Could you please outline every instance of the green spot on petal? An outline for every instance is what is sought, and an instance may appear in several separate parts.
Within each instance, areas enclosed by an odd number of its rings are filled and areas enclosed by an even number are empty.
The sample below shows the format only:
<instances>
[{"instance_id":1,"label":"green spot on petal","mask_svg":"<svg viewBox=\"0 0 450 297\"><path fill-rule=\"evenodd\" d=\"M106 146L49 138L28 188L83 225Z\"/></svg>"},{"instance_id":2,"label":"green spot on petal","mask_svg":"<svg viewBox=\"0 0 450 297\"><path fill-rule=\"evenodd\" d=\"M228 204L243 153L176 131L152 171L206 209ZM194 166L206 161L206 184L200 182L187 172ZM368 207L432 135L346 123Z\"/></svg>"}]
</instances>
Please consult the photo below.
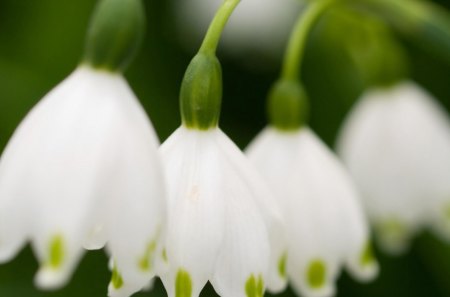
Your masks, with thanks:
<instances>
[{"instance_id":1,"label":"green spot on petal","mask_svg":"<svg viewBox=\"0 0 450 297\"><path fill-rule=\"evenodd\" d=\"M391 251L396 253L402 251L407 248L411 237L411 232L405 224L400 220L395 218L391 218L381 222L376 225L376 234L381 243L384 248Z\"/></svg>"},{"instance_id":2,"label":"green spot on petal","mask_svg":"<svg viewBox=\"0 0 450 297\"><path fill-rule=\"evenodd\" d=\"M191 297L192 293L192 282L189 273L184 270L180 269L177 274L175 288L175 296L178 297Z\"/></svg>"},{"instance_id":3,"label":"green spot on petal","mask_svg":"<svg viewBox=\"0 0 450 297\"><path fill-rule=\"evenodd\" d=\"M163 259L165 263L169 263L168 262L167 252L165 248L164 248L162 252L162 259Z\"/></svg>"},{"instance_id":4,"label":"green spot on petal","mask_svg":"<svg viewBox=\"0 0 450 297\"><path fill-rule=\"evenodd\" d=\"M123 279L121 275L118 270L116 265L115 264L112 270L112 275L111 282L113 286L116 290L120 289L123 285Z\"/></svg>"},{"instance_id":5,"label":"green spot on petal","mask_svg":"<svg viewBox=\"0 0 450 297\"><path fill-rule=\"evenodd\" d=\"M318 259L311 262L307 270L307 282L310 287L314 289L318 289L324 286L325 285L326 277L326 266L324 262L322 260Z\"/></svg>"},{"instance_id":6,"label":"green spot on petal","mask_svg":"<svg viewBox=\"0 0 450 297\"><path fill-rule=\"evenodd\" d=\"M261 275L257 278L252 274L248 279L245 286L245 289L247 297L262 297L264 293L264 283L263 279Z\"/></svg>"},{"instance_id":7,"label":"green spot on petal","mask_svg":"<svg viewBox=\"0 0 450 297\"><path fill-rule=\"evenodd\" d=\"M287 253L285 252L280 258L278 264L278 270L279 274L282 278L286 278L286 267L287 257Z\"/></svg>"},{"instance_id":8,"label":"green spot on petal","mask_svg":"<svg viewBox=\"0 0 450 297\"><path fill-rule=\"evenodd\" d=\"M360 263L363 267L372 265L375 261L375 259L371 242L369 240L364 247L361 253L360 258Z\"/></svg>"},{"instance_id":9,"label":"green spot on petal","mask_svg":"<svg viewBox=\"0 0 450 297\"><path fill-rule=\"evenodd\" d=\"M149 243L145 252L141 259L139 261L139 266L141 270L146 271L150 271L151 269L151 261L153 257L154 252L156 248L156 241L153 241Z\"/></svg>"},{"instance_id":10,"label":"green spot on petal","mask_svg":"<svg viewBox=\"0 0 450 297\"><path fill-rule=\"evenodd\" d=\"M380 231L390 237L395 237L399 238L404 236L403 235L407 233L406 230L406 226L400 221L396 219L388 219L390 220L386 220L383 222L378 226Z\"/></svg>"},{"instance_id":11,"label":"green spot on petal","mask_svg":"<svg viewBox=\"0 0 450 297\"><path fill-rule=\"evenodd\" d=\"M55 235L51 240L49 246L49 259L48 266L53 269L59 269L62 264L65 258L64 251L65 250L63 237L60 235Z\"/></svg>"}]
</instances>

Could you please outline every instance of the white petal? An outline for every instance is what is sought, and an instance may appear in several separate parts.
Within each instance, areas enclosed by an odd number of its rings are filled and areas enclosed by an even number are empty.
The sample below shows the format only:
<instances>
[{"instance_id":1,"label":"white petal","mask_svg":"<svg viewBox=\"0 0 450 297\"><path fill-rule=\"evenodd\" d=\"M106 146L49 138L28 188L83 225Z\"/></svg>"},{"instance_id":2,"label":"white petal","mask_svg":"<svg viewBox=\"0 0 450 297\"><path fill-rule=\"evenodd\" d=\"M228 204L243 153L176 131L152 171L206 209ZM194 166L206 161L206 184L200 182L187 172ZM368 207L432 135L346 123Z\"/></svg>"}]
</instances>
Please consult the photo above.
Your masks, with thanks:
<instances>
[{"instance_id":1,"label":"white petal","mask_svg":"<svg viewBox=\"0 0 450 297\"><path fill-rule=\"evenodd\" d=\"M262 296L264 289L264 282L268 277L270 253L269 236L269 222L264 221L269 215L270 211L264 203L270 203L269 199L262 201L262 195L267 195L264 184L257 179L257 173L252 171L251 166L240 150L219 130L216 136L217 148L221 150L225 158L220 165L224 175L224 179L220 189L218 189L226 203L226 217L223 246L216 264L216 270L211 281L217 292L224 297L252 297ZM261 210L267 208L265 216ZM276 275L278 268L274 266ZM283 232L282 227L277 230Z\"/></svg>"},{"instance_id":2,"label":"white petal","mask_svg":"<svg viewBox=\"0 0 450 297\"><path fill-rule=\"evenodd\" d=\"M116 133L120 136L115 146L120 153L116 158L117 169L110 174L108 194L108 200L103 208L109 210L106 216L105 225L108 241L108 248L122 278L125 286L132 284L139 290L146 285L155 274L155 259L161 252L160 236L165 223L166 215L166 196L160 156L157 150L158 140L142 108L133 96L130 104L122 106L122 111L127 114L126 118L116 121Z\"/></svg>"},{"instance_id":3,"label":"white petal","mask_svg":"<svg viewBox=\"0 0 450 297\"><path fill-rule=\"evenodd\" d=\"M221 159L217 148L214 142L214 132L197 132L181 127L163 144L161 148L168 186L169 198L169 219L167 239L167 255L170 265L169 272L160 276L170 297L175 296L175 288L183 290L190 285L192 292L191 296L198 296L201 290L213 273L216 260L223 243L223 233L225 226L225 202L222 198L219 189L225 176L221 170Z\"/></svg>"},{"instance_id":4,"label":"white petal","mask_svg":"<svg viewBox=\"0 0 450 297\"><path fill-rule=\"evenodd\" d=\"M2 184L1 180L6 181L0 177L0 263L6 262L12 259L20 250L25 244L28 232L28 220L30 217L28 214L28 208L25 202L17 199L11 199L16 196L13 194L7 194L6 188ZM1 165L0 168L4 168Z\"/></svg>"},{"instance_id":5,"label":"white petal","mask_svg":"<svg viewBox=\"0 0 450 297\"><path fill-rule=\"evenodd\" d=\"M287 248L286 228L281 209L276 200L272 190L265 183L262 177L256 168L232 141L230 141L226 135L221 132L218 138L219 146L227 157L230 164L234 167L234 171L239 173L240 178L246 183L245 187L249 188L251 193L247 195L252 197L263 216L266 227L268 231L270 246L270 257L269 274L264 279L269 291L273 293L278 293L284 290L287 285L287 278L283 270L286 258Z\"/></svg>"},{"instance_id":6,"label":"white petal","mask_svg":"<svg viewBox=\"0 0 450 297\"><path fill-rule=\"evenodd\" d=\"M105 230L103 223L95 223L97 224L93 224L93 228L89 232L83 244L83 247L88 250L97 250L102 248L105 246L108 239L107 236L108 236Z\"/></svg>"}]
</instances>

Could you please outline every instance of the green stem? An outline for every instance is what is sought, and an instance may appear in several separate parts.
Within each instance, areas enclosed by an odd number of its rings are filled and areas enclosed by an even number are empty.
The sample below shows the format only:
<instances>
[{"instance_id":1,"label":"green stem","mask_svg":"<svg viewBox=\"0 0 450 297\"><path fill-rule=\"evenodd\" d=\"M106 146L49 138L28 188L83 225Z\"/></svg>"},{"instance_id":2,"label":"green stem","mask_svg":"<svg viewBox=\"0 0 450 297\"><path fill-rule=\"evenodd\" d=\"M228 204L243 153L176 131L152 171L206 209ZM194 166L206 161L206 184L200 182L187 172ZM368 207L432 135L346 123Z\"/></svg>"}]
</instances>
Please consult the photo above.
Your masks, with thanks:
<instances>
[{"instance_id":1,"label":"green stem","mask_svg":"<svg viewBox=\"0 0 450 297\"><path fill-rule=\"evenodd\" d=\"M285 55L282 73L282 78L290 80L296 80L300 78L300 70L308 36L315 24L322 14L335 0L316 0L306 7L306 11L300 15L291 35Z\"/></svg>"},{"instance_id":2,"label":"green stem","mask_svg":"<svg viewBox=\"0 0 450 297\"><path fill-rule=\"evenodd\" d=\"M200 53L211 54L215 54L219 42L223 31L226 24L229 18L236 7L239 4L240 0L225 0L222 5L217 12L209 28L199 51Z\"/></svg>"}]
</instances>

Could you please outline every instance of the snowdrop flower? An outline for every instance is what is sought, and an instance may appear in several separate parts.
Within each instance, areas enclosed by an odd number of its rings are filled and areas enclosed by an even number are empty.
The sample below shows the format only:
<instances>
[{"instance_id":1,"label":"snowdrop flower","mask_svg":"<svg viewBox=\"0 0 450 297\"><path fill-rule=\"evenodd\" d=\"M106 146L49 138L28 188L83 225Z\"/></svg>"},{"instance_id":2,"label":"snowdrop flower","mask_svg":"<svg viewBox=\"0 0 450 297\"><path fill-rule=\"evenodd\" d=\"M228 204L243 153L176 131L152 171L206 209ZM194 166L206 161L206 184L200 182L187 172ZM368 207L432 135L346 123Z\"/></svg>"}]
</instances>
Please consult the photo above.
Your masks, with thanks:
<instances>
[{"instance_id":1,"label":"snowdrop flower","mask_svg":"<svg viewBox=\"0 0 450 297\"><path fill-rule=\"evenodd\" d=\"M247 154L252 163L257 167L276 196L286 222L287 249L285 270L290 282L299 295L307 297L326 297L335 295L335 283L344 265L359 281L368 281L375 277L379 268L371 252L369 229L358 201L359 197L349 176L343 166L328 148L306 125L308 106L307 95L300 81L300 67L308 34L322 14L329 8L333 1L318 1L309 5L301 15L293 30L286 54L281 77L274 85L269 93L268 108L270 125L260 133L247 149Z\"/></svg>"},{"instance_id":2,"label":"snowdrop flower","mask_svg":"<svg viewBox=\"0 0 450 297\"><path fill-rule=\"evenodd\" d=\"M0 163L0 261L10 260L26 242L30 241L40 264L40 268L35 279L37 286L47 289L55 289L64 285L69 279L83 253L83 245L92 248L100 248L106 243L115 263L115 280L112 284L111 296L119 296L115 291L130 284L135 287L145 285L152 276L153 253L158 244L158 236L165 218L164 182L157 150L158 140L144 111L121 73L140 43L144 19L142 3L138 0L101 0L92 20L83 63L67 78L43 98L26 117L15 132L3 154Z\"/></svg>"},{"instance_id":3,"label":"snowdrop flower","mask_svg":"<svg viewBox=\"0 0 450 297\"><path fill-rule=\"evenodd\" d=\"M215 53L220 34L229 16L240 0L225 0L210 28L201 49L189 65L182 84L180 99L183 124L162 144L161 151L168 185L169 209L169 218L166 247L168 267L161 277L169 296L198 296L206 282L210 281L219 295L226 297L262 297L266 285L275 290L281 290L286 284L284 276L278 272L277 265L284 265L285 243L282 219L270 193L256 171L243 154L218 127L222 89L221 67Z\"/></svg>"},{"instance_id":4,"label":"snowdrop flower","mask_svg":"<svg viewBox=\"0 0 450 297\"><path fill-rule=\"evenodd\" d=\"M405 81L388 88L373 89L366 92L351 112L342 128L338 143L338 148L340 155L348 167L363 195L365 208L376 230L382 247L388 252L397 254L408 248L411 239L424 225L431 224L445 238L450 239L450 219L449 215L450 203L450 123L442 107L423 89L411 81Z\"/></svg>"},{"instance_id":5,"label":"snowdrop flower","mask_svg":"<svg viewBox=\"0 0 450 297\"><path fill-rule=\"evenodd\" d=\"M343 264L358 279L362 281L370 280L376 275L378 268L370 249L370 234L358 200L358 195L346 171L334 155L310 129L306 127L291 131L284 131L271 126L262 131L247 149L247 155L263 174L270 187L274 190L285 219L288 244L286 270L294 289L302 296L332 296L335 292L335 283Z\"/></svg>"},{"instance_id":6,"label":"snowdrop flower","mask_svg":"<svg viewBox=\"0 0 450 297\"><path fill-rule=\"evenodd\" d=\"M264 184L242 153L218 127L205 130L192 129L183 125L162 145L161 149L168 182L169 196L169 222L167 240L167 251L170 267L169 272L161 277L170 296L199 296L201 290L209 279L212 284L220 296L262 296L264 282L278 290L286 286L284 277L278 273L278 265L283 259L284 250L281 219ZM269 239L273 242L274 263L269 263L271 249ZM269 275L269 264L273 273Z\"/></svg>"},{"instance_id":7,"label":"snowdrop flower","mask_svg":"<svg viewBox=\"0 0 450 297\"><path fill-rule=\"evenodd\" d=\"M282 50L282 45L286 42L289 30L302 6L303 0L245 0L240 6L230 19L229 25L224 32L224 46L227 51L233 54L243 54L250 51L260 53L267 56L278 57ZM212 16L223 0L176 0L174 6L176 16L179 21L178 26L182 36L190 37L186 41L192 40L192 35L197 36L196 41L204 34L204 30Z\"/></svg>"}]
</instances>

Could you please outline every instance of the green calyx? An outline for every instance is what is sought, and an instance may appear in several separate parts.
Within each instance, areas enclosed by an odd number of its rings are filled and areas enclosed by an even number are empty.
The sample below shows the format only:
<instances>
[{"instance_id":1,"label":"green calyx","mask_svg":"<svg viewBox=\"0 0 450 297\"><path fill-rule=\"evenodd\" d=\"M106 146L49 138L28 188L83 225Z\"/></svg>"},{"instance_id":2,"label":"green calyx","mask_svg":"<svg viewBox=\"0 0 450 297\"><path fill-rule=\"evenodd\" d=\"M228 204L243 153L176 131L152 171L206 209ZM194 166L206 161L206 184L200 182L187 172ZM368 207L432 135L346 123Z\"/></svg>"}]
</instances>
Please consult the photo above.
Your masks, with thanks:
<instances>
[{"instance_id":1,"label":"green calyx","mask_svg":"<svg viewBox=\"0 0 450 297\"><path fill-rule=\"evenodd\" d=\"M201 130L206 130L217 127L220 115L222 96L222 74L220 62L215 55L204 53L199 53L192 60L188 67L183 80L180 93L180 108L183 125L189 128Z\"/></svg>"},{"instance_id":2,"label":"green calyx","mask_svg":"<svg viewBox=\"0 0 450 297\"><path fill-rule=\"evenodd\" d=\"M209 28L198 54L193 58L187 69L182 83L180 95L180 106L183 125L188 128L202 130L206 130L217 127L219 119L222 99L222 72L220 63L215 54L220 38L222 32L230 16L240 1L241 0L224 0L221 6L217 12Z\"/></svg>"},{"instance_id":3,"label":"green calyx","mask_svg":"<svg viewBox=\"0 0 450 297\"><path fill-rule=\"evenodd\" d=\"M389 87L395 85L400 82L404 80L408 77L409 71L408 61L405 53L402 47L393 39L389 40L389 39L384 43L383 50L378 59L373 59L379 62L372 66L373 73L371 77L369 77L369 80L373 85Z\"/></svg>"},{"instance_id":4,"label":"green calyx","mask_svg":"<svg viewBox=\"0 0 450 297\"><path fill-rule=\"evenodd\" d=\"M110 71L123 71L130 63L140 46L143 39L145 24L145 19L144 8L141 0L100 0L92 17L89 29L87 35L84 56L82 62L91 66L97 69L102 69Z\"/></svg>"},{"instance_id":5,"label":"green calyx","mask_svg":"<svg viewBox=\"0 0 450 297\"><path fill-rule=\"evenodd\" d=\"M307 41L310 33L314 26L326 10L333 4L335 0L317 0L308 4L299 17L293 29L287 46L282 69L281 77L273 86L268 97L268 111L269 121L272 126L279 130L286 131L295 131L304 126L307 120L309 112L309 104L308 97L301 82L301 67Z\"/></svg>"},{"instance_id":6,"label":"green calyx","mask_svg":"<svg viewBox=\"0 0 450 297\"><path fill-rule=\"evenodd\" d=\"M272 126L279 130L286 131L295 131L304 126L307 121L309 110L309 104L307 95L303 87L299 81L293 80L281 79L274 84L268 96L268 109L269 121Z\"/></svg>"},{"instance_id":7,"label":"green calyx","mask_svg":"<svg viewBox=\"0 0 450 297\"><path fill-rule=\"evenodd\" d=\"M351 56L356 65L360 70L368 85L373 86L389 87L395 85L400 81L402 81L409 75L409 62L406 54L402 46L393 35L390 29L386 24L375 18L371 17L362 17L355 15L353 18L353 26L358 26L358 32L365 37L361 40L353 39L348 40L351 49ZM347 19L352 16L349 12Z\"/></svg>"}]
</instances>

